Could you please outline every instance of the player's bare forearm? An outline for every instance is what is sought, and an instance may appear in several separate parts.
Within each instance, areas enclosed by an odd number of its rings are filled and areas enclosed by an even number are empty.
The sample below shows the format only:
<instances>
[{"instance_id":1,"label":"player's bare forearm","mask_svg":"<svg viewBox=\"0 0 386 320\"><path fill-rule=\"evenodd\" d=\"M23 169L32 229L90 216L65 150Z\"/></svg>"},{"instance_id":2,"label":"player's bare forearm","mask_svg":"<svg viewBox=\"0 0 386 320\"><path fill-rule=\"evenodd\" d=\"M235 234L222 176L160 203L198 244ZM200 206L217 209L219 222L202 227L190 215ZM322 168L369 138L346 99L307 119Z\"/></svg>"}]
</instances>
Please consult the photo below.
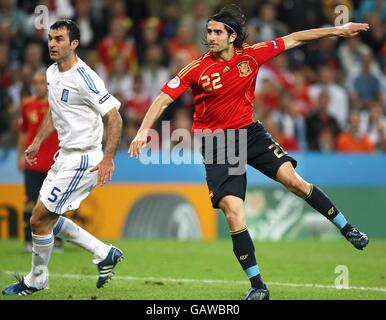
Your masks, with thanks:
<instances>
[{"instance_id":1,"label":"player's bare forearm","mask_svg":"<svg viewBox=\"0 0 386 320\"><path fill-rule=\"evenodd\" d=\"M138 131L139 132L150 129L154 124L160 117L165 109L167 108L169 104L173 102L173 99L170 98L170 96L162 92L161 93L153 102L147 112Z\"/></svg>"},{"instance_id":2,"label":"player's bare forearm","mask_svg":"<svg viewBox=\"0 0 386 320\"><path fill-rule=\"evenodd\" d=\"M38 132L33 141L27 148L25 152L26 161L31 165L36 165L37 163L37 158L35 158L35 156L39 150L41 145L50 135L54 130L54 127L52 121L52 117L51 112L52 111L48 110L47 111Z\"/></svg>"},{"instance_id":3,"label":"player's bare forearm","mask_svg":"<svg viewBox=\"0 0 386 320\"><path fill-rule=\"evenodd\" d=\"M128 151L131 157L134 156L138 158L141 149L146 145L148 132L149 130L160 117L165 109L174 101L168 94L161 92L161 94L154 100L146 114L138 131L136 136L131 143Z\"/></svg>"},{"instance_id":4,"label":"player's bare forearm","mask_svg":"<svg viewBox=\"0 0 386 320\"><path fill-rule=\"evenodd\" d=\"M122 129L122 119L117 109L113 107L113 109L106 113L103 118L105 123L106 133L106 139L103 159L94 167L89 171L91 172L98 171L98 185L102 185L106 183L107 180L111 180L112 178L115 167L114 166L114 158L119 146L121 137Z\"/></svg>"},{"instance_id":5,"label":"player's bare forearm","mask_svg":"<svg viewBox=\"0 0 386 320\"><path fill-rule=\"evenodd\" d=\"M38 145L40 146L51 134L55 129L53 125L51 111L47 110L41 125L33 141L33 143Z\"/></svg>"},{"instance_id":6,"label":"player's bare forearm","mask_svg":"<svg viewBox=\"0 0 386 320\"><path fill-rule=\"evenodd\" d=\"M104 157L113 159L119 146L122 132L122 119L117 109L115 108L106 113L104 117L106 128L106 140L104 152Z\"/></svg>"},{"instance_id":7,"label":"player's bare forearm","mask_svg":"<svg viewBox=\"0 0 386 320\"><path fill-rule=\"evenodd\" d=\"M366 23L347 23L347 24L340 26L323 28L313 29L296 32L284 37L283 38L286 50L293 48L311 41L333 36L344 37L353 37L357 35L362 31L366 31L369 30L369 25Z\"/></svg>"}]
</instances>

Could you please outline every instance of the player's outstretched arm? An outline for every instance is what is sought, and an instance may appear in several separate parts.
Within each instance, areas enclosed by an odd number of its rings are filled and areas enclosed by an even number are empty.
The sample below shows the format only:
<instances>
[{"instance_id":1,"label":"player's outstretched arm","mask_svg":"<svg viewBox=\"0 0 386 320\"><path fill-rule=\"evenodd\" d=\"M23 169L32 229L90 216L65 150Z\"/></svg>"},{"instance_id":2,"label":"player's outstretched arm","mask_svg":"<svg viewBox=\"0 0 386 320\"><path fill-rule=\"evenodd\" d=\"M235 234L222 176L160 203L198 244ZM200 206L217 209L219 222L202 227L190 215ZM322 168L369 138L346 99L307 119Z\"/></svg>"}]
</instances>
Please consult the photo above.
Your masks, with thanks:
<instances>
[{"instance_id":1,"label":"player's outstretched arm","mask_svg":"<svg viewBox=\"0 0 386 320\"><path fill-rule=\"evenodd\" d=\"M36 165L37 163L37 158L35 158L36 153L39 151L41 145L51 134L54 130L53 122L52 121L52 117L50 109L48 109L46 113L42 123L33 141L29 147L25 150L26 161L31 165Z\"/></svg>"},{"instance_id":2,"label":"player's outstretched arm","mask_svg":"<svg viewBox=\"0 0 386 320\"><path fill-rule=\"evenodd\" d=\"M90 171L98 171L98 185L102 185L105 184L106 180L111 180L113 175L114 169L114 158L117 150L119 146L122 132L122 119L117 109L118 108L113 108L103 116L105 122L106 134L106 139L103 159L101 161L97 166L93 167Z\"/></svg>"},{"instance_id":3,"label":"player's outstretched arm","mask_svg":"<svg viewBox=\"0 0 386 320\"><path fill-rule=\"evenodd\" d=\"M363 31L368 31L370 27L367 23L352 23L350 22L340 26L323 28L306 30L292 33L292 34L283 37L284 42L286 51L293 48L306 43L310 41L328 37L336 36L341 37L353 37L357 35Z\"/></svg>"},{"instance_id":4,"label":"player's outstretched arm","mask_svg":"<svg viewBox=\"0 0 386 320\"><path fill-rule=\"evenodd\" d=\"M131 143L128 152L132 158L134 155L137 159L139 155L142 148L146 145L148 133L149 130L159 118L163 112L174 100L167 94L162 92L153 102L148 110L140 127L138 131L136 136Z\"/></svg>"}]
</instances>

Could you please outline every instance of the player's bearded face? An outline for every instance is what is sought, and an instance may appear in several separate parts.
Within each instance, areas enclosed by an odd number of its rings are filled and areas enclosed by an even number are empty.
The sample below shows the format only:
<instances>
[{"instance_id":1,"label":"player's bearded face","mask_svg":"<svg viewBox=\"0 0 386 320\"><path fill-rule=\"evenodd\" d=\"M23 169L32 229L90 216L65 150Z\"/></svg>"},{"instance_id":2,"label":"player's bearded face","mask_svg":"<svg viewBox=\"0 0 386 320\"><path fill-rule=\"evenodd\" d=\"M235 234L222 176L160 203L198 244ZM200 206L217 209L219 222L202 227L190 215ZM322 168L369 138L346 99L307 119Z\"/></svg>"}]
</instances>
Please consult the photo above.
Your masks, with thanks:
<instances>
[{"instance_id":1,"label":"player's bearded face","mask_svg":"<svg viewBox=\"0 0 386 320\"><path fill-rule=\"evenodd\" d=\"M225 27L223 23L215 21L209 21L207 25L207 41L209 49L212 53L213 52L217 53L229 49L230 45L231 45L229 33L225 30Z\"/></svg>"}]
</instances>

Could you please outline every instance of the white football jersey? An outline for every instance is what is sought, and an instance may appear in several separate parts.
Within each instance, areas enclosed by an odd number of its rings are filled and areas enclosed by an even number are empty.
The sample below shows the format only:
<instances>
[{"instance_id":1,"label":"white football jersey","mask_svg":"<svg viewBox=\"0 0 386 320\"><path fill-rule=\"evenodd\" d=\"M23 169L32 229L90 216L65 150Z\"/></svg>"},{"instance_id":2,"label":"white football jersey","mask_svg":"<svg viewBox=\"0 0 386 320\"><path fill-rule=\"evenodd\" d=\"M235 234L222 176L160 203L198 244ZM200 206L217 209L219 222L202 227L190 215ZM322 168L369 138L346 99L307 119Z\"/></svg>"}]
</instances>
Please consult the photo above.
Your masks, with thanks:
<instances>
[{"instance_id":1,"label":"white football jersey","mask_svg":"<svg viewBox=\"0 0 386 320\"><path fill-rule=\"evenodd\" d=\"M60 143L58 144L62 149L70 151L86 151L101 148L103 129L102 117L113 108L119 109L121 103L108 92L102 79L78 57L77 63L69 70L64 72L60 72L56 63L50 66L47 71L48 99L52 116L53 124L57 131Z\"/></svg>"}]
</instances>

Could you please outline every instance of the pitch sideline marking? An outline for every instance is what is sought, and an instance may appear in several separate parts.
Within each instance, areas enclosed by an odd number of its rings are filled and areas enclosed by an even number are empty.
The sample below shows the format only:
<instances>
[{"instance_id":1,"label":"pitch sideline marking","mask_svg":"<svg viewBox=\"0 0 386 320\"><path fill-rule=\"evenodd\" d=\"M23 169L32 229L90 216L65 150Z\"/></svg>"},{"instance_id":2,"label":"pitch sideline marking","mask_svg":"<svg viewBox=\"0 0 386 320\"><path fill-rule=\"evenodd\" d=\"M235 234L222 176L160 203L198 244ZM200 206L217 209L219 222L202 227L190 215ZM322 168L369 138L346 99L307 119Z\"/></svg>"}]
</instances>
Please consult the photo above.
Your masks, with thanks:
<instances>
[{"instance_id":1,"label":"pitch sideline marking","mask_svg":"<svg viewBox=\"0 0 386 320\"><path fill-rule=\"evenodd\" d=\"M175 278L167 278L145 277L121 276L114 276L114 279L128 281L153 281L174 282L197 283L220 284L232 284L245 285L247 281L227 280L201 279ZM312 284L304 283L302 284L296 283L268 282L265 283L268 285L290 287L313 288L327 289L344 290L376 291L377 292L386 292L386 288L374 287L351 286L345 290L345 288L339 289L332 285ZM89 275L67 274L50 274L50 277L58 278L81 279L95 279L98 275ZM25 272L7 271L3 272L10 275L18 274L22 274Z\"/></svg>"}]
</instances>

